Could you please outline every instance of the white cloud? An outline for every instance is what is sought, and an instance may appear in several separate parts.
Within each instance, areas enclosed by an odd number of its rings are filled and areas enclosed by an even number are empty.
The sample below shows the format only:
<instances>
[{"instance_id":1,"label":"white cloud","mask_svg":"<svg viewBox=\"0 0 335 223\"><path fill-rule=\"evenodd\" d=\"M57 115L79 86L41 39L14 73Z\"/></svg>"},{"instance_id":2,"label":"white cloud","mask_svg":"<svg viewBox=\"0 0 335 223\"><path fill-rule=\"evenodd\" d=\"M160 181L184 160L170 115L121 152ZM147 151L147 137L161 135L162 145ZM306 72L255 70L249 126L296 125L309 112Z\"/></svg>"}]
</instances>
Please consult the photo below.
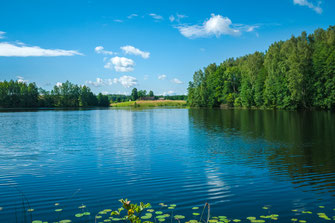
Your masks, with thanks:
<instances>
[{"instance_id":1,"label":"white cloud","mask_svg":"<svg viewBox=\"0 0 335 223\"><path fill-rule=\"evenodd\" d=\"M61 87L62 85L62 83L61 82L57 82L56 85L57 87Z\"/></svg>"},{"instance_id":2,"label":"white cloud","mask_svg":"<svg viewBox=\"0 0 335 223\"><path fill-rule=\"evenodd\" d=\"M86 81L86 84L92 85L96 87L100 87L106 84L104 83L103 79L99 78L96 78L96 81Z\"/></svg>"},{"instance_id":3,"label":"white cloud","mask_svg":"<svg viewBox=\"0 0 335 223\"><path fill-rule=\"evenodd\" d=\"M317 4L313 4L310 0L293 0L293 1L295 5L306 6L311 9L312 9L319 14L321 14L323 10L322 9L320 6L322 2L323 1L318 1L318 3Z\"/></svg>"},{"instance_id":4,"label":"white cloud","mask_svg":"<svg viewBox=\"0 0 335 223\"><path fill-rule=\"evenodd\" d=\"M241 33L239 29L233 28L232 27L232 21L227 17L223 17L220 15L211 14L211 18L205 21L204 21L202 25L184 25L177 27L182 35L183 35L188 38L193 38L206 37L214 35L218 37L222 35L238 35Z\"/></svg>"},{"instance_id":5,"label":"white cloud","mask_svg":"<svg viewBox=\"0 0 335 223\"><path fill-rule=\"evenodd\" d=\"M154 13L150 13L149 15L156 20L163 20L163 17Z\"/></svg>"},{"instance_id":6,"label":"white cloud","mask_svg":"<svg viewBox=\"0 0 335 223\"><path fill-rule=\"evenodd\" d=\"M125 76L120 77L118 80L118 82L122 85L127 88L137 85L137 79L135 77L129 76L123 75Z\"/></svg>"},{"instance_id":7,"label":"white cloud","mask_svg":"<svg viewBox=\"0 0 335 223\"><path fill-rule=\"evenodd\" d=\"M171 81L177 84L183 84L183 82L176 78L175 78Z\"/></svg>"},{"instance_id":8,"label":"white cloud","mask_svg":"<svg viewBox=\"0 0 335 223\"><path fill-rule=\"evenodd\" d=\"M65 56L84 55L77 51L73 50L51 49L44 49L37 46L28 46L20 44L18 45L13 44L6 42L1 42L0 45L0 56L13 57L19 57L40 56Z\"/></svg>"},{"instance_id":9,"label":"white cloud","mask_svg":"<svg viewBox=\"0 0 335 223\"><path fill-rule=\"evenodd\" d=\"M175 22L180 22L180 20L187 17L186 15L178 14L178 13L175 15L170 15L169 20L172 22L177 21Z\"/></svg>"},{"instance_id":10,"label":"white cloud","mask_svg":"<svg viewBox=\"0 0 335 223\"><path fill-rule=\"evenodd\" d=\"M120 23L124 22L122 21L124 20L116 19L112 21Z\"/></svg>"},{"instance_id":11,"label":"white cloud","mask_svg":"<svg viewBox=\"0 0 335 223\"><path fill-rule=\"evenodd\" d=\"M150 55L150 53L149 52L145 52L138 49L132 46L128 45L126 46L124 46L120 47L122 51L126 54L136 55L140 56L145 59L148 59Z\"/></svg>"},{"instance_id":12,"label":"white cloud","mask_svg":"<svg viewBox=\"0 0 335 223\"><path fill-rule=\"evenodd\" d=\"M159 80L163 80L166 79L167 76L164 74L160 75L158 77Z\"/></svg>"},{"instance_id":13,"label":"white cloud","mask_svg":"<svg viewBox=\"0 0 335 223\"><path fill-rule=\"evenodd\" d=\"M4 39L6 37L4 36L6 32L0 31L0 39Z\"/></svg>"},{"instance_id":14,"label":"white cloud","mask_svg":"<svg viewBox=\"0 0 335 223\"><path fill-rule=\"evenodd\" d=\"M85 83L88 85L94 86L95 87L110 86L114 84L120 84L127 88L137 85L137 80L135 77L129 76L124 75L119 78L108 79L96 78L96 81L86 81Z\"/></svg>"},{"instance_id":15,"label":"white cloud","mask_svg":"<svg viewBox=\"0 0 335 223\"><path fill-rule=\"evenodd\" d=\"M21 83L28 83L29 81L24 79L22 76L18 76L16 77L18 82Z\"/></svg>"},{"instance_id":16,"label":"white cloud","mask_svg":"<svg viewBox=\"0 0 335 223\"><path fill-rule=\"evenodd\" d=\"M111 51L107 51L103 49L105 48L102 46L99 46L95 47L95 52L99 54L112 55L115 53Z\"/></svg>"},{"instance_id":17,"label":"white cloud","mask_svg":"<svg viewBox=\"0 0 335 223\"><path fill-rule=\"evenodd\" d=\"M139 16L136 14L132 14L130 15L126 18L130 19L134 17L135 17Z\"/></svg>"},{"instance_id":18,"label":"white cloud","mask_svg":"<svg viewBox=\"0 0 335 223\"><path fill-rule=\"evenodd\" d=\"M129 72L134 70L134 65L135 65L134 61L128 58L123 57L119 57L117 56L112 58L103 66L108 69L112 69L112 66L114 66L114 69L118 72Z\"/></svg>"},{"instance_id":19,"label":"white cloud","mask_svg":"<svg viewBox=\"0 0 335 223\"><path fill-rule=\"evenodd\" d=\"M173 95L177 94L173 91L171 90L167 92L163 92L163 94L161 95L165 96L169 95Z\"/></svg>"}]
</instances>

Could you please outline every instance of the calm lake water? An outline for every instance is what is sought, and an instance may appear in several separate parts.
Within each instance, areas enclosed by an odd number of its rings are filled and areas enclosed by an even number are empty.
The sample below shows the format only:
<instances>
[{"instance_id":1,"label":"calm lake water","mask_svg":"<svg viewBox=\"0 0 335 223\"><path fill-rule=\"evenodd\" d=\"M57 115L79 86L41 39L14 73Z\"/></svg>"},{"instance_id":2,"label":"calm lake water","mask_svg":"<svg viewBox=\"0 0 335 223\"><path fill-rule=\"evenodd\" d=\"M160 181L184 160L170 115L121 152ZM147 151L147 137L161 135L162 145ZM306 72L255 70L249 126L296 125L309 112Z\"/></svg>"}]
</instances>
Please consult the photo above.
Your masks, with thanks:
<instances>
[{"instance_id":1,"label":"calm lake water","mask_svg":"<svg viewBox=\"0 0 335 223\"><path fill-rule=\"evenodd\" d=\"M27 222L38 219L51 222L63 219L71 219L75 222L94 222L94 216L98 211L108 208L114 209L119 206L118 198L127 198L135 202L143 201L151 203L155 209L160 202L177 205L174 214L183 214L189 219L199 219L192 216L192 207L211 203L211 214L243 219L249 216L258 216L270 213L280 214L277 222L289 222L292 217L319 222L325 221L315 214L321 212L331 217L335 215L335 134L335 114L330 112L249 111L243 110L169 109L130 110L124 109L106 109L102 110L0 112L0 208L0 222ZM80 212L77 206L86 205L92 216L84 219L75 218L74 214ZM35 210L28 213L22 209L29 207ZM268 211L261 208L266 205L272 206ZM63 212L54 212L55 208L61 208ZM314 214L300 214L304 210ZM298 208L298 212L291 211Z\"/></svg>"}]
</instances>

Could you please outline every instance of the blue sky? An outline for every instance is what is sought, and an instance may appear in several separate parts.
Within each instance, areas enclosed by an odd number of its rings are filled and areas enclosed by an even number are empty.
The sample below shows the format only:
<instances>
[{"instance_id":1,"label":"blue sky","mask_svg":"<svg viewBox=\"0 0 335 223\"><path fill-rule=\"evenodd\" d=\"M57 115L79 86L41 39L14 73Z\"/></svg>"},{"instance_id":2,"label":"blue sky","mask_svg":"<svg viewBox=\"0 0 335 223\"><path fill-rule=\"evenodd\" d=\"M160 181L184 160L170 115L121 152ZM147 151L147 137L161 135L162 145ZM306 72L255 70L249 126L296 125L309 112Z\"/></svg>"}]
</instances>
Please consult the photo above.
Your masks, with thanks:
<instances>
[{"instance_id":1,"label":"blue sky","mask_svg":"<svg viewBox=\"0 0 335 223\"><path fill-rule=\"evenodd\" d=\"M292 35L298 35L303 31L312 32L317 28L326 28L330 25L335 25L335 0L241 0L173 1L111 1L78 1L12 0L1 2L0 13L0 80L17 79L21 81L34 82L46 89L51 89L53 85L69 80L74 83L89 85L94 92L129 93L134 86L140 89L153 90L155 94L186 94L188 83L192 78L194 71L214 62L219 63L228 58L240 56L257 51L264 51L275 41L288 39Z\"/></svg>"}]
</instances>

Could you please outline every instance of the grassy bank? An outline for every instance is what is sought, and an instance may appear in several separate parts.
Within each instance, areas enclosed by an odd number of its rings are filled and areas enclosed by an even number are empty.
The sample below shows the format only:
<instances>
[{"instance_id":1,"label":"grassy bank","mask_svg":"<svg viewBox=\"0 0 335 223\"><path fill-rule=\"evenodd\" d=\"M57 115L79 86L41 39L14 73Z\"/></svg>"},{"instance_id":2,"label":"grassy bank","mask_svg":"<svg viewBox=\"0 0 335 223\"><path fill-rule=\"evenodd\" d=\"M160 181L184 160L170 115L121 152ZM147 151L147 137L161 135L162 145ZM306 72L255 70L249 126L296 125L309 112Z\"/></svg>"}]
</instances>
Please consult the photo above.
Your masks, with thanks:
<instances>
[{"instance_id":1,"label":"grassy bank","mask_svg":"<svg viewBox=\"0 0 335 223\"><path fill-rule=\"evenodd\" d=\"M186 101L182 100L148 100L146 101L132 101L116 103L112 103L111 106L112 107L186 107Z\"/></svg>"}]
</instances>

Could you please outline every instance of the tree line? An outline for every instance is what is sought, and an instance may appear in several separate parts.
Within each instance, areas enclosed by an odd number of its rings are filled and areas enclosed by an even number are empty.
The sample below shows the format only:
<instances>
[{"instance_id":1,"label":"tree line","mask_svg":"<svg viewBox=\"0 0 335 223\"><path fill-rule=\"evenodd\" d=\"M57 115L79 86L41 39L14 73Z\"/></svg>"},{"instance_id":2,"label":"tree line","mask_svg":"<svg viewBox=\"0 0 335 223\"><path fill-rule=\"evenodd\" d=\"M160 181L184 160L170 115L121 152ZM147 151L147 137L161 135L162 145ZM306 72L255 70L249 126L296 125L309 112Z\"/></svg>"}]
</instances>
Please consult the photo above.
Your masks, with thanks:
<instances>
[{"instance_id":1,"label":"tree line","mask_svg":"<svg viewBox=\"0 0 335 223\"><path fill-rule=\"evenodd\" d=\"M101 106L109 106L110 102L108 96L100 93L97 95L94 94L89 87L85 86L80 86L73 84L68 81L59 85L55 85L51 91L47 91L41 88L38 88L35 83L30 83L28 84L23 82L10 80L12 81L6 81L0 82L0 107L11 108L16 108L20 107L24 108L41 107L78 107Z\"/></svg>"},{"instance_id":2,"label":"tree line","mask_svg":"<svg viewBox=\"0 0 335 223\"><path fill-rule=\"evenodd\" d=\"M299 37L292 36L289 40L276 42L271 45L265 53L259 52L236 58L231 58L226 60L219 65L214 63L194 73L193 77L193 81L189 82L188 93L188 102L191 106L198 107L217 107L223 105L229 107L250 107L282 109L308 109L312 108L323 109L335 109L335 26L331 26L326 30L319 28L312 34L308 35L304 31Z\"/></svg>"}]
</instances>

